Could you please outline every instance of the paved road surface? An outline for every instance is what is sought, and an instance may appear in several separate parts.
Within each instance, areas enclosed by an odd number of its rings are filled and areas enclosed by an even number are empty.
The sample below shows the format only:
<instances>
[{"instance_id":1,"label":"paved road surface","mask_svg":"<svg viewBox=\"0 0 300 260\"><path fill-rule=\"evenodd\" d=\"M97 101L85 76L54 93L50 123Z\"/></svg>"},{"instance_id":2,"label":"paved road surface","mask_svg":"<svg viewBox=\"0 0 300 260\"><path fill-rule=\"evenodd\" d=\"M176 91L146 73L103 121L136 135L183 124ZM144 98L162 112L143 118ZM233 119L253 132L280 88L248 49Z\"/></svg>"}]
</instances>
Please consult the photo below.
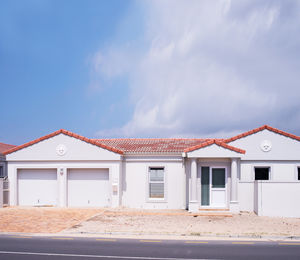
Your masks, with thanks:
<instances>
[{"instance_id":1,"label":"paved road surface","mask_svg":"<svg viewBox=\"0 0 300 260\"><path fill-rule=\"evenodd\" d=\"M154 240L122 239L92 238L60 237L40 237L30 236L0 235L0 259L19 260L60 260L107 259L112 260L119 259L138 260L142 259L153 260L206 259L273 259L271 260L282 259L289 260L296 259L300 259L300 242L275 242L231 241L188 241Z\"/></svg>"}]
</instances>

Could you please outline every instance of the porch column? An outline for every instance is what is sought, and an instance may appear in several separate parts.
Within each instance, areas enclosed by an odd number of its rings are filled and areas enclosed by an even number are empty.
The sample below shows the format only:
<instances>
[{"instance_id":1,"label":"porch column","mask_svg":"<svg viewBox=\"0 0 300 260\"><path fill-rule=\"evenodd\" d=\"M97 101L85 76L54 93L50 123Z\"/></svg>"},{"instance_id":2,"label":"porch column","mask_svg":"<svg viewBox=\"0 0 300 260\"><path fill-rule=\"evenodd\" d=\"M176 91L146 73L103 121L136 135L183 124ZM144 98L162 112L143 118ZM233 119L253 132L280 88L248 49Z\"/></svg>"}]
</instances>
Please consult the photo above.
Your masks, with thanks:
<instances>
[{"instance_id":1,"label":"porch column","mask_svg":"<svg viewBox=\"0 0 300 260\"><path fill-rule=\"evenodd\" d=\"M199 209L199 207L197 199L197 162L196 158L192 158L191 161L191 168L190 166L191 172L191 183L190 188L191 186L191 191L190 193L191 197L189 203L189 211L192 212L197 212Z\"/></svg>"},{"instance_id":2,"label":"porch column","mask_svg":"<svg viewBox=\"0 0 300 260\"><path fill-rule=\"evenodd\" d=\"M236 158L232 158L231 161L231 185L230 204L230 211L233 212L239 212L238 193L238 159Z\"/></svg>"}]
</instances>

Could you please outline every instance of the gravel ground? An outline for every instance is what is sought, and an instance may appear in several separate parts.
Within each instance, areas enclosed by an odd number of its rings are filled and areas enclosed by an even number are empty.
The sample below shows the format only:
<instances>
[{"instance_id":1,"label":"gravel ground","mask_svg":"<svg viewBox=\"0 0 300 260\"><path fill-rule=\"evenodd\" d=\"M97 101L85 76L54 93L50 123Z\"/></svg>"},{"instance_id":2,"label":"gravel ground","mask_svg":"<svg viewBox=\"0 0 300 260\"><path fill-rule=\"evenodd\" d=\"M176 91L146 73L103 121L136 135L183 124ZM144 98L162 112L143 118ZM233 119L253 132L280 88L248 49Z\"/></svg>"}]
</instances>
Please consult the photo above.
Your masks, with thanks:
<instances>
[{"instance_id":1,"label":"gravel ground","mask_svg":"<svg viewBox=\"0 0 300 260\"><path fill-rule=\"evenodd\" d=\"M38 233L55 233L71 227L84 221L103 211L103 209L76 209L62 208L40 207L8 207L6 208L0 208L0 232L15 232Z\"/></svg>"},{"instance_id":2,"label":"gravel ground","mask_svg":"<svg viewBox=\"0 0 300 260\"><path fill-rule=\"evenodd\" d=\"M203 236L207 235L228 236L226 235L239 236L300 236L300 218L295 218L263 217L259 217L253 213L243 213L232 215L232 217L225 216L197 216L189 214L185 211L158 211L121 209L115 210L106 210L82 223L64 231L66 233L124 233L153 234L186 235Z\"/></svg>"}]
</instances>

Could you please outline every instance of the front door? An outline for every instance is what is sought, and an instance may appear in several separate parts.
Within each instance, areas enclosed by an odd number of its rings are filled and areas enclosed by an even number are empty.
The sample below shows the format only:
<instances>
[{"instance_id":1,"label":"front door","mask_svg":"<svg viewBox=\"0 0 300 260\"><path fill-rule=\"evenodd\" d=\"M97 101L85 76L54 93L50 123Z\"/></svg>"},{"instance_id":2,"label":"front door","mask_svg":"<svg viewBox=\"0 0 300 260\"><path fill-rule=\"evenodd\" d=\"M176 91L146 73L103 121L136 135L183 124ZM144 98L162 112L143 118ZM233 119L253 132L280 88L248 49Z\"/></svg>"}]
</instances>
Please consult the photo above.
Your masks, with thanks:
<instances>
[{"instance_id":1,"label":"front door","mask_svg":"<svg viewBox=\"0 0 300 260\"><path fill-rule=\"evenodd\" d=\"M226 167L216 167L203 166L201 169L201 206L207 207L220 208L226 208L227 192L226 188L227 180L227 171Z\"/></svg>"}]
</instances>

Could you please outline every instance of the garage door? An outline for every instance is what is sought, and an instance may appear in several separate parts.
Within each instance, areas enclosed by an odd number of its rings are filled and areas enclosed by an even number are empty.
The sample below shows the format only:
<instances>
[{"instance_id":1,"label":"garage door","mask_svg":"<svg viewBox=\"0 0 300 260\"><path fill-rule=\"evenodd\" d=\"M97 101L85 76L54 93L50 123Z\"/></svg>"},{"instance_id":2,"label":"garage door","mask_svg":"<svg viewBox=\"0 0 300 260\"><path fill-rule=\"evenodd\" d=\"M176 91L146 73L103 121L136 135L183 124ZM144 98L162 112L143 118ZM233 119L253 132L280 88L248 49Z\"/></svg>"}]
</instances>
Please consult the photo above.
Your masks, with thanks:
<instances>
[{"instance_id":1,"label":"garage door","mask_svg":"<svg viewBox=\"0 0 300 260\"><path fill-rule=\"evenodd\" d=\"M57 185L57 169L19 169L17 175L18 173L18 204L24 206L34 206L51 205L56 206L58 198Z\"/></svg>"},{"instance_id":2,"label":"garage door","mask_svg":"<svg viewBox=\"0 0 300 260\"><path fill-rule=\"evenodd\" d=\"M104 207L109 205L109 173L108 169L68 169L68 207Z\"/></svg>"}]
</instances>

